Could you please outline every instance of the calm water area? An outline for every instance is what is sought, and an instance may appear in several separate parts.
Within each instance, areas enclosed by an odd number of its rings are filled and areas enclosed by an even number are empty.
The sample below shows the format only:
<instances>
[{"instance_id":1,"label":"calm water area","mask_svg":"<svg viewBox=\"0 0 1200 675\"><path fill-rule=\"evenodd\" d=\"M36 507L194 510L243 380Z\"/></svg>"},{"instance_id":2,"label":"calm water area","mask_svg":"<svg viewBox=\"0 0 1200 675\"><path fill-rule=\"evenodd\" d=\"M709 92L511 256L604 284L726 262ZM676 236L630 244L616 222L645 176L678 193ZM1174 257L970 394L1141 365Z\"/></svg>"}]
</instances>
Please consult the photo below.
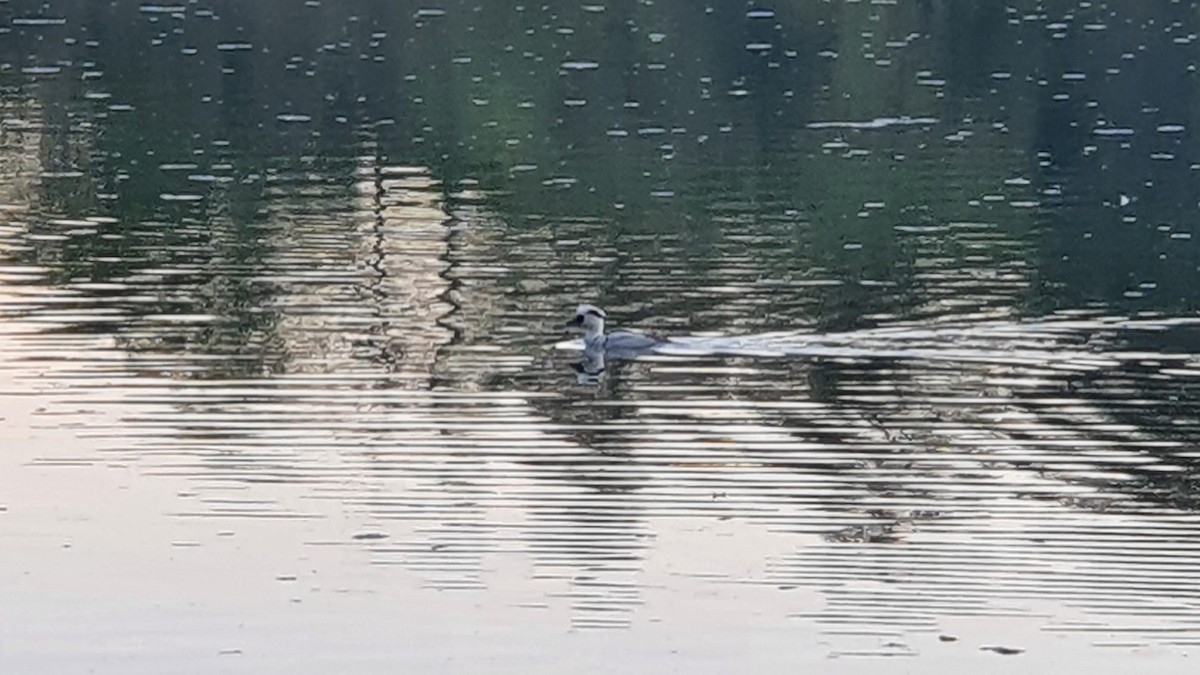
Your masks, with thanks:
<instances>
[{"instance_id":1,"label":"calm water area","mask_svg":"<svg viewBox=\"0 0 1200 675\"><path fill-rule=\"evenodd\" d=\"M924 0L542 0L537 2L302 0L0 0L0 673L1006 673L1195 673L1200 652L1200 97L1200 4L1194 1ZM565 325L581 302L606 309L609 327L671 337L660 350L588 366Z\"/></svg>"}]
</instances>

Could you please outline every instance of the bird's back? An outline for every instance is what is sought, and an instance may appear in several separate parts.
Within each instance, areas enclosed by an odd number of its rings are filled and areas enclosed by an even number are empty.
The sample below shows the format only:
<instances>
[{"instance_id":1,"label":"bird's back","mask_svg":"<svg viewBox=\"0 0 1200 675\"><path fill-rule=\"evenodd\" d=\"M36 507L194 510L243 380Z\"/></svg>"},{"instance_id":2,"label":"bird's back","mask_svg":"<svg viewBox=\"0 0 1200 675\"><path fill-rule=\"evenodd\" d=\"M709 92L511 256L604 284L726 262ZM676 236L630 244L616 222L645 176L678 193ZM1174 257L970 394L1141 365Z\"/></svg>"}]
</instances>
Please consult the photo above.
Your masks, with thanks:
<instances>
[{"instance_id":1,"label":"bird's back","mask_svg":"<svg viewBox=\"0 0 1200 675\"><path fill-rule=\"evenodd\" d=\"M605 347L606 350L640 350L649 349L661 343L661 341L649 336L623 331L614 331L606 336Z\"/></svg>"}]
</instances>

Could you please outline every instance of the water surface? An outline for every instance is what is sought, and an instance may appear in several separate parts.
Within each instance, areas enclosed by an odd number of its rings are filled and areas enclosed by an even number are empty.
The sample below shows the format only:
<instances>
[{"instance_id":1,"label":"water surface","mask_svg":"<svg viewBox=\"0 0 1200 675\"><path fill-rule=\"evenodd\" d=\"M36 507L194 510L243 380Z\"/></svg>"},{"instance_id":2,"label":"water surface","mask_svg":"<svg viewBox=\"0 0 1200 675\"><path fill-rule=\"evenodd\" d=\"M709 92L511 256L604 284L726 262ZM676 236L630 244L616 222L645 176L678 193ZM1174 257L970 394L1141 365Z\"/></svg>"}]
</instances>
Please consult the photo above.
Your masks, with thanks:
<instances>
[{"instance_id":1,"label":"water surface","mask_svg":"<svg viewBox=\"0 0 1200 675\"><path fill-rule=\"evenodd\" d=\"M0 661L17 671L102 672L327 672L353 663L364 672L472 667L525 672L554 657L582 672L611 669L613 649L626 650L630 670L728 672L730 665L865 673L887 655L920 672L1033 666L1183 672L1199 641L1200 364L1196 243L1196 3L1119 6L1072 2L718 3L379 3L0 3L0 533L8 552L0 564ZM620 327L672 335L677 348L608 364L599 382L577 377L562 325L579 301L600 304Z\"/></svg>"}]
</instances>

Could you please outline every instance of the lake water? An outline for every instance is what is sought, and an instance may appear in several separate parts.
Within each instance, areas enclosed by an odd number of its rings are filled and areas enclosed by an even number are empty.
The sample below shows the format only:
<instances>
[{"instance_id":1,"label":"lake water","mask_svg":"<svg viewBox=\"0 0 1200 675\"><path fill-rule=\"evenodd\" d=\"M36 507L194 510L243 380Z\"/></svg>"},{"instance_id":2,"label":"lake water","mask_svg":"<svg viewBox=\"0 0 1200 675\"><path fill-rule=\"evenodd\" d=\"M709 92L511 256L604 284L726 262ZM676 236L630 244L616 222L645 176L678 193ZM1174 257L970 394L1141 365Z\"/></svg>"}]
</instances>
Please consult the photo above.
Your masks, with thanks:
<instances>
[{"instance_id":1,"label":"lake water","mask_svg":"<svg viewBox=\"0 0 1200 675\"><path fill-rule=\"evenodd\" d=\"M987 672L1192 673L1200 645L1200 243L1194 241L1200 190L1200 15L1195 2L650 2L114 2L0 0L0 652L4 673L651 672ZM672 336L670 347L582 376L564 324L580 301L605 307L611 326Z\"/></svg>"}]
</instances>

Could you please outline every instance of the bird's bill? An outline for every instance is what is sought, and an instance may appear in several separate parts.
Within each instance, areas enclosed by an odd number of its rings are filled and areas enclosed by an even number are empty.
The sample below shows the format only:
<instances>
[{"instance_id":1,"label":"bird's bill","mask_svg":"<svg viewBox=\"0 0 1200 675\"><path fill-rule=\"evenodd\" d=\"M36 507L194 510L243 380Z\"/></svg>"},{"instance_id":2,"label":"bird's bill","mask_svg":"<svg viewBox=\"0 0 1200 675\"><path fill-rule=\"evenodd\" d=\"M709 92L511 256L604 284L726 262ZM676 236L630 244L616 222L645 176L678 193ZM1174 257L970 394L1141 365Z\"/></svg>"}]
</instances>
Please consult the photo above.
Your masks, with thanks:
<instances>
[{"instance_id":1,"label":"bird's bill","mask_svg":"<svg viewBox=\"0 0 1200 675\"><path fill-rule=\"evenodd\" d=\"M583 315L578 314L571 320L565 323L566 327L572 327L581 326L583 323Z\"/></svg>"}]
</instances>

